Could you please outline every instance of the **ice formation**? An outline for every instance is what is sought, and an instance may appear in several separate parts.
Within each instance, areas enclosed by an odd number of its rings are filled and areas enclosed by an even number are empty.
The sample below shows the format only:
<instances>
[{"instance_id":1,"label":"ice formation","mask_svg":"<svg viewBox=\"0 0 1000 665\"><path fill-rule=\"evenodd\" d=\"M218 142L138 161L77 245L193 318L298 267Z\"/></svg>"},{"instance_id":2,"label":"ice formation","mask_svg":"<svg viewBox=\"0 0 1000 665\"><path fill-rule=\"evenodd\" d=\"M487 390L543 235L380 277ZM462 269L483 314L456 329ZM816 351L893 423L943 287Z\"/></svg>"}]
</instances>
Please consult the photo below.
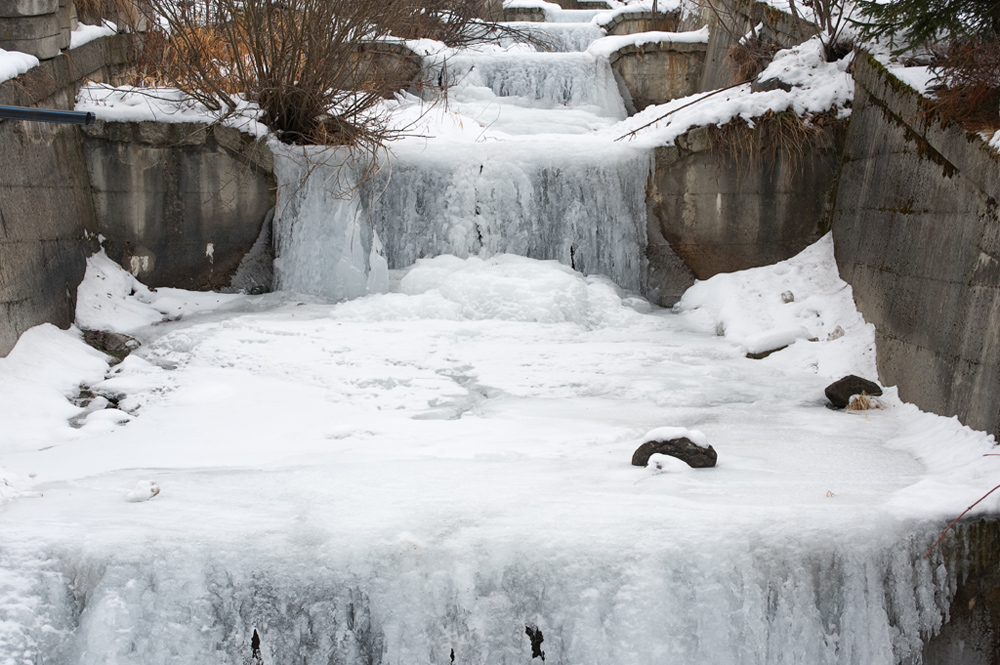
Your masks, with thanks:
<instances>
[{"instance_id":1,"label":"ice formation","mask_svg":"<svg viewBox=\"0 0 1000 665\"><path fill-rule=\"evenodd\" d=\"M277 294L220 296L144 287L99 255L91 259L76 315L82 326L133 333L144 345L113 369L73 331L43 326L26 333L0 369L0 436L0 664L399 664L532 663L532 633L550 663L731 665L783 663L873 665L918 662L922 641L941 627L959 581L958 546L920 558L945 521L994 483L993 438L902 403L890 387L878 413L855 415L823 409L823 386L846 373L873 375L874 337L837 274L829 236L786 263L700 281L673 311L660 310L630 292L641 288L650 141L612 141L665 109L626 121L606 60L590 52L596 12L564 12L545 4L562 46L548 58L516 48L435 59L455 84L435 108L410 95L393 102L415 136L399 141L373 180L338 150L286 148L275 157L280 189L275 221ZM637 442L648 432L687 432L720 450L719 466L691 473L654 473L628 463ZM750 98L746 89L655 134L663 142L697 122L718 122L809 97L809 90ZM791 329L811 334L761 361L744 358L753 341ZM845 92L839 65L830 74L817 89ZM82 385L99 397L79 405Z\"/></svg>"},{"instance_id":2,"label":"ice formation","mask_svg":"<svg viewBox=\"0 0 1000 665\"><path fill-rule=\"evenodd\" d=\"M608 279L584 276L558 263L515 256L430 258L388 276L389 291L333 305L294 293L216 297L168 289L147 291L101 256L92 257L77 318L106 329L128 330L144 344L113 369L74 332L44 326L28 332L0 366L0 418L24 426L1 431L0 655L1 663L252 663L257 647L260 663L424 663L532 661L527 626L543 634L546 662L629 664L900 663L917 659L924 639L941 626L962 573L954 546L920 558L946 518L967 505L995 470L991 437L901 403L890 388L879 412L857 417L823 408L822 388L835 373L869 371L873 333L854 310L849 288L838 279L829 237L789 262L701 282L676 312L641 307ZM718 467L684 473L667 460L655 469L632 468L629 457L646 432L702 436L721 452ZM845 329L836 340L797 344L760 362L743 358L742 336L796 319L814 331ZM82 383L106 399L102 427L73 428L68 422L87 408L66 401Z\"/></svg>"}]
</instances>

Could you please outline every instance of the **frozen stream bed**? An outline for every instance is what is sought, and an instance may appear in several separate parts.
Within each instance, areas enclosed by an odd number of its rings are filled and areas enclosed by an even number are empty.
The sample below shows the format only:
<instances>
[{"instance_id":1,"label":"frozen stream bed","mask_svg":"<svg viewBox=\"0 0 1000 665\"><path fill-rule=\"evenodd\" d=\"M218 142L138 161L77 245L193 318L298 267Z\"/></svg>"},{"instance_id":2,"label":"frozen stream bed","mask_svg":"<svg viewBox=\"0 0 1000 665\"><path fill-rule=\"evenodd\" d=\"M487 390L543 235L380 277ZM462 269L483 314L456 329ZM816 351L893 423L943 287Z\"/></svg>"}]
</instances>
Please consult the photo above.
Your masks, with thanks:
<instances>
[{"instance_id":1,"label":"frozen stream bed","mask_svg":"<svg viewBox=\"0 0 1000 665\"><path fill-rule=\"evenodd\" d=\"M392 291L335 305L290 293L237 297L145 288L102 256L92 257L77 309L80 326L131 332L143 345L117 367L81 342L78 329L32 328L0 366L0 664L35 663L531 663L533 650L525 627L542 632L547 663L909 663L924 637L939 628L956 585L955 571L920 555L946 521L996 482L992 438L898 401L889 388L878 410L851 412L824 409L823 387L846 372L873 376L873 334L854 309L849 287L837 278L829 236L791 261L698 283L675 311L656 309L598 277L586 278L559 264L503 255L487 260L442 256L392 274ZM660 472L629 465L645 432L665 426L699 429L720 454L717 468ZM743 343L750 334L802 324L821 342L801 340L763 360L747 360ZM68 402L82 383L120 406L89 412ZM147 502L149 482L161 491Z\"/></svg>"}]
</instances>

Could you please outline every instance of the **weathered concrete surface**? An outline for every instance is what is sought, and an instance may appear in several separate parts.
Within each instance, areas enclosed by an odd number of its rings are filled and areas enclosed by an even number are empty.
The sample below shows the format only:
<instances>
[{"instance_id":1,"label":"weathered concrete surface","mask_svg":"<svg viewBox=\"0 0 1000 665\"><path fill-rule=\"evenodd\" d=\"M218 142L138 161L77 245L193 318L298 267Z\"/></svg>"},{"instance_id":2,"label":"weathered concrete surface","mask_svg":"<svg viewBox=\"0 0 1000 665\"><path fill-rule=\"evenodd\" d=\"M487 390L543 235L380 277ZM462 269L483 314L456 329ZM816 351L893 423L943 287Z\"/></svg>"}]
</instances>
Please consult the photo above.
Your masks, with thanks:
<instances>
[{"instance_id":1,"label":"weathered concrete surface","mask_svg":"<svg viewBox=\"0 0 1000 665\"><path fill-rule=\"evenodd\" d=\"M619 84L626 107L632 115L651 105L659 104L695 93L703 72L707 44L663 41L639 45L629 45L611 54L610 62Z\"/></svg>"},{"instance_id":2,"label":"weathered concrete surface","mask_svg":"<svg viewBox=\"0 0 1000 665\"><path fill-rule=\"evenodd\" d=\"M740 38L756 26L761 25L759 32L763 39L776 43L782 48L790 48L808 39L817 33L817 27L810 22L793 16L756 0L711 0L719 9L719 13L712 12L706 5L703 16L711 31L704 74L698 91L709 91L738 82L735 70L726 56ZM720 13L725 18L721 26L719 19Z\"/></svg>"},{"instance_id":3,"label":"weathered concrete surface","mask_svg":"<svg viewBox=\"0 0 1000 665\"><path fill-rule=\"evenodd\" d=\"M357 81L379 81L381 86L378 91L383 97L392 98L398 91L413 88L420 77L423 67L423 59L404 44L388 42L370 42L359 47L352 57L357 58L357 68L354 74Z\"/></svg>"},{"instance_id":4,"label":"weathered concrete surface","mask_svg":"<svg viewBox=\"0 0 1000 665\"><path fill-rule=\"evenodd\" d=\"M796 155L788 152L768 135L767 120L761 120L752 131L744 126L739 149L721 144L717 130L701 127L679 137L675 145L657 149L648 194L649 224L647 229L650 295L662 305L672 305L694 279L706 279L716 274L765 265L789 258L819 238L828 228L842 145L846 131L844 123L832 122L811 136ZM678 258L689 271L687 276L677 265Z\"/></svg>"},{"instance_id":5,"label":"weathered concrete surface","mask_svg":"<svg viewBox=\"0 0 1000 665\"><path fill-rule=\"evenodd\" d=\"M74 127L36 123L17 123L0 121L0 154L4 155L5 167L0 170L0 354L6 355L24 330L44 322L50 322L64 328L74 321L76 289L83 277L88 252L84 238L86 232L96 232L96 222L79 135Z\"/></svg>"},{"instance_id":6,"label":"weathered concrete surface","mask_svg":"<svg viewBox=\"0 0 1000 665\"><path fill-rule=\"evenodd\" d=\"M949 537L940 546L946 566L957 571L959 582L957 590L951 602L950 617L939 633L925 642L922 655L922 665L995 665L1000 659L1000 522L993 518L958 524L953 531L954 537Z\"/></svg>"},{"instance_id":7,"label":"weathered concrete surface","mask_svg":"<svg viewBox=\"0 0 1000 665\"><path fill-rule=\"evenodd\" d=\"M1000 219L997 202L1000 198L1000 156L977 136L952 125L942 128L937 120L924 115L922 99L867 56L855 59L856 94L851 128L833 222L836 256L842 277L852 285L859 310L876 328L879 373L884 385L897 385L901 398L936 413L958 416L966 425L1000 434Z\"/></svg>"},{"instance_id":8,"label":"weathered concrete surface","mask_svg":"<svg viewBox=\"0 0 1000 665\"><path fill-rule=\"evenodd\" d=\"M99 123L85 129L84 149L100 231L106 238L104 245L109 256L150 286L171 286L198 290L227 287L238 265L256 241L267 213L276 201L272 157L266 146L232 129L197 124L127 123Z\"/></svg>"},{"instance_id":9,"label":"weathered concrete surface","mask_svg":"<svg viewBox=\"0 0 1000 665\"><path fill-rule=\"evenodd\" d=\"M0 17L0 49L28 53L42 60L50 59L59 55L61 48L61 30L60 17L56 10L48 14L6 18Z\"/></svg>"},{"instance_id":10,"label":"weathered concrete surface","mask_svg":"<svg viewBox=\"0 0 1000 665\"><path fill-rule=\"evenodd\" d=\"M5 0L0 5L0 17L39 16L56 12L60 5L60 0Z\"/></svg>"},{"instance_id":11,"label":"weathered concrete surface","mask_svg":"<svg viewBox=\"0 0 1000 665\"><path fill-rule=\"evenodd\" d=\"M76 289L84 274L86 256L95 244L85 239L98 231L79 130L72 126L4 121L0 123L0 151L5 165L0 171L0 355L6 355L24 330L46 321L66 328L74 319ZM65 55L43 62L27 74L0 85L0 104L69 109L75 97L75 82L86 76L96 80L107 79L125 54L121 38L104 38L72 51L72 59Z\"/></svg>"},{"instance_id":12,"label":"weathered concrete surface","mask_svg":"<svg viewBox=\"0 0 1000 665\"><path fill-rule=\"evenodd\" d=\"M615 15L610 21L602 25L609 35L626 35L652 31L675 32L687 29L696 29L701 26L687 27L682 27L680 10L670 12L659 12L655 15L651 12L620 13Z\"/></svg>"},{"instance_id":13,"label":"weathered concrete surface","mask_svg":"<svg viewBox=\"0 0 1000 665\"><path fill-rule=\"evenodd\" d=\"M546 22L546 15L544 10L538 7L513 7L513 8L503 8L503 20L507 22Z\"/></svg>"}]
</instances>

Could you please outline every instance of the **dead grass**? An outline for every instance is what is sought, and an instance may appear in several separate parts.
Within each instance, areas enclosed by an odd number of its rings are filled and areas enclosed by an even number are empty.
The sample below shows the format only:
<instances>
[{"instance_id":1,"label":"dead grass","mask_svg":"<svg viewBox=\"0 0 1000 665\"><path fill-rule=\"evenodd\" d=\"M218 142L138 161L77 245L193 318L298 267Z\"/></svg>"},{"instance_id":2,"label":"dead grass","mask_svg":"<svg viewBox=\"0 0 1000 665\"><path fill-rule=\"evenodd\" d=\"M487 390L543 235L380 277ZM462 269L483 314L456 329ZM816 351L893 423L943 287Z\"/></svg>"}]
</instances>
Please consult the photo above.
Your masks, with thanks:
<instances>
[{"instance_id":1,"label":"dead grass","mask_svg":"<svg viewBox=\"0 0 1000 665\"><path fill-rule=\"evenodd\" d=\"M833 147L832 140L825 128L838 121L832 112L802 117L792 111L774 112L768 111L765 115L755 118L753 128L741 118L737 118L722 126L708 126L708 135L714 150L734 160L745 169L750 169L763 158L776 159L782 155L790 161L793 168L802 164L808 153L817 149L828 149Z\"/></svg>"},{"instance_id":2,"label":"dead grass","mask_svg":"<svg viewBox=\"0 0 1000 665\"><path fill-rule=\"evenodd\" d=\"M780 47L775 42L767 40L757 35L739 41L729 49L726 58L731 64L733 68L733 82L744 82L754 80L769 64Z\"/></svg>"},{"instance_id":3,"label":"dead grass","mask_svg":"<svg viewBox=\"0 0 1000 665\"><path fill-rule=\"evenodd\" d=\"M390 2L360 2L356 0L208 0L151 0L150 24L154 26L134 56L131 84L148 87L166 86L180 89L207 107L225 114L235 112L242 98L256 102L263 112L261 120L286 144L347 145L372 153L401 132L391 129L380 106L383 98L408 85L417 68L406 63L406 57L384 46L386 37L432 38L456 47L509 36L497 22L483 18L488 0L394 0ZM95 3L119 0L88 0Z\"/></svg>"},{"instance_id":4,"label":"dead grass","mask_svg":"<svg viewBox=\"0 0 1000 665\"><path fill-rule=\"evenodd\" d=\"M866 412L873 409L882 409L883 407L881 403L877 399L867 395L864 391L860 395L856 395L852 397L846 408L848 410Z\"/></svg>"},{"instance_id":5,"label":"dead grass","mask_svg":"<svg viewBox=\"0 0 1000 665\"><path fill-rule=\"evenodd\" d=\"M955 41L934 50L933 68L937 71L940 85L934 92L934 102L928 109L929 114L939 116L943 124L949 120L955 121L968 131L997 131L1000 127L1000 41L999 37L986 41L959 42Z\"/></svg>"}]
</instances>

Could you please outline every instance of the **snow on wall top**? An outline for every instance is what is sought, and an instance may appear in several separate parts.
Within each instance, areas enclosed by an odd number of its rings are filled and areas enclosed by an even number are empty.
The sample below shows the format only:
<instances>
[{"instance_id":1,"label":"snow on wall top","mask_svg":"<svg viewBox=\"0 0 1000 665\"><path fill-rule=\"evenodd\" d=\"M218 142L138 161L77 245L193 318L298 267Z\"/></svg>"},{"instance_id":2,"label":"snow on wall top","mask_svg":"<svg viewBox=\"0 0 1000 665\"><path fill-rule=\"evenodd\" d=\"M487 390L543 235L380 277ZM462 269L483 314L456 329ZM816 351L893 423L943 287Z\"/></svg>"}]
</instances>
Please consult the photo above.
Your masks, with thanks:
<instances>
[{"instance_id":1,"label":"snow on wall top","mask_svg":"<svg viewBox=\"0 0 1000 665\"><path fill-rule=\"evenodd\" d=\"M705 27L699 30L683 32L673 32L651 31L619 36L610 36L599 39L592 43L586 51L592 55L608 57L617 51L628 46L640 46L657 43L702 43L707 44L710 36L709 28Z\"/></svg>"},{"instance_id":2,"label":"snow on wall top","mask_svg":"<svg viewBox=\"0 0 1000 665\"><path fill-rule=\"evenodd\" d=\"M257 121L260 108L249 102L241 101L237 112L230 116L209 109L176 88L141 88L129 86L116 87L101 83L89 83L80 88L74 110L85 112L93 112L100 120L122 122L134 122L151 121L167 123L212 123L219 122L257 137L264 137L268 132L266 126Z\"/></svg>"},{"instance_id":3,"label":"snow on wall top","mask_svg":"<svg viewBox=\"0 0 1000 665\"><path fill-rule=\"evenodd\" d=\"M117 33L117 26L113 23L106 20L99 26L80 23L76 29L70 33L70 49L75 49L100 38L113 35Z\"/></svg>"},{"instance_id":4,"label":"snow on wall top","mask_svg":"<svg viewBox=\"0 0 1000 665\"><path fill-rule=\"evenodd\" d=\"M39 60L34 56L24 53L16 51L6 51L0 48L0 82L12 79L26 72L30 69L39 65Z\"/></svg>"},{"instance_id":5,"label":"snow on wall top","mask_svg":"<svg viewBox=\"0 0 1000 665\"><path fill-rule=\"evenodd\" d=\"M825 62L822 44L817 36L800 45L777 53L773 61L759 77L761 81L776 78L792 85L789 91L781 89L753 92L749 83L733 87L694 95L651 107L619 124L623 135L651 146L672 145L676 138L694 127L713 125L721 126L739 117L752 125L753 119L771 112L793 111L800 116L835 111L839 119L849 117L855 82L847 71L853 55L833 63Z\"/></svg>"}]
</instances>

